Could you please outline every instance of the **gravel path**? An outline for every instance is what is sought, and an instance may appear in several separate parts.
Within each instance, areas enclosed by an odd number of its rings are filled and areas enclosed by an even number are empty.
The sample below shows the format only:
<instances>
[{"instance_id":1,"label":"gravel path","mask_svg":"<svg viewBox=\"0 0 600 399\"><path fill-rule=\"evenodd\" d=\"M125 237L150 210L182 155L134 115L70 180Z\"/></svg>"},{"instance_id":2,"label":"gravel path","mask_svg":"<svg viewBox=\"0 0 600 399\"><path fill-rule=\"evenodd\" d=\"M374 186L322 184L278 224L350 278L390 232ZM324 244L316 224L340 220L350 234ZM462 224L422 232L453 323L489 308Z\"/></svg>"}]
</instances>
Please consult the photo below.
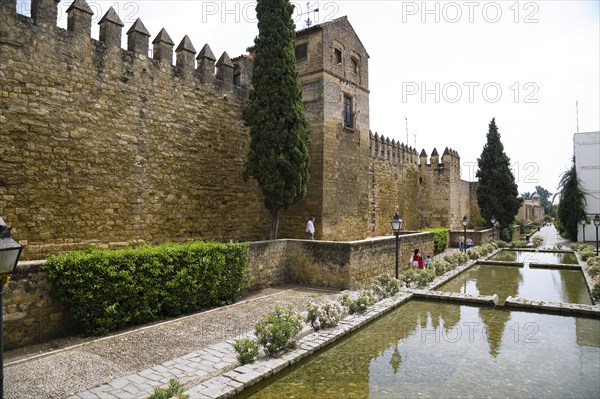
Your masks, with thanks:
<instances>
[{"instance_id":1,"label":"gravel path","mask_svg":"<svg viewBox=\"0 0 600 399\"><path fill-rule=\"evenodd\" d=\"M232 305L157 324L94 340L74 339L70 342L82 342L62 349L47 351L57 345L52 343L35 348L37 355L22 351L12 351L5 354L4 389L5 399L38 399L63 398L133 372L151 367L253 330L254 324L265 314L271 311L275 304L284 305L292 304L298 311L305 311L305 301L319 302L338 296L339 292L317 290L304 287L285 286L263 290Z\"/></svg>"}]
</instances>

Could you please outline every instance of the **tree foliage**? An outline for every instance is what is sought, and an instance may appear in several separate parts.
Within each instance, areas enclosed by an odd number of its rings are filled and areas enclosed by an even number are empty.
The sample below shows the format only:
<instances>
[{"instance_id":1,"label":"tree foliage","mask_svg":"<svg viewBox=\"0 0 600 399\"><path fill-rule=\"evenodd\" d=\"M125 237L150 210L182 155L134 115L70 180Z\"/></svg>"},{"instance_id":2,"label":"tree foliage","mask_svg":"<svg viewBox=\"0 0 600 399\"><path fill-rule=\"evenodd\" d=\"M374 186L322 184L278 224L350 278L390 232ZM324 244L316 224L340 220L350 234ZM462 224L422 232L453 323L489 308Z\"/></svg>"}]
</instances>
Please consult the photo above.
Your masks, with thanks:
<instances>
[{"instance_id":1,"label":"tree foliage","mask_svg":"<svg viewBox=\"0 0 600 399\"><path fill-rule=\"evenodd\" d=\"M494 119L490 122L487 137L487 141L478 160L478 170L476 176L479 180L476 192L478 204L480 208L481 214L486 220L490 220L494 216L499 223L500 231L508 227L513 221L521 205L521 199L518 198L518 191L514 176L510 167L510 159L505 153L499 132Z\"/></svg>"},{"instance_id":2,"label":"tree foliage","mask_svg":"<svg viewBox=\"0 0 600 399\"><path fill-rule=\"evenodd\" d=\"M559 183L560 200L557 213L559 232L566 235L569 240L573 241L577 241L578 224L585 215L585 209L586 205L585 192L577 175L575 161L573 158L573 163L570 169L569 169L562 174Z\"/></svg>"},{"instance_id":3,"label":"tree foliage","mask_svg":"<svg viewBox=\"0 0 600 399\"><path fill-rule=\"evenodd\" d=\"M545 212L546 214L550 213L551 209L551 204L550 197L553 195L549 191L545 189L541 186L536 186L536 191L540 197L540 203L542 207L544 207Z\"/></svg>"},{"instance_id":4,"label":"tree foliage","mask_svg":"<svg viewBox=\"0 0 600 399\"><path fill-rule=\"evenodd\" d=\"M275 239L277 235L280 211L289 207L305 197L308 179L309 155L308 149L309 137L308 125L304 115L301 90L295 59L295 27L291 17L294 8L288 0L259 0L256 7L259 33L255 40L255 51L251 90L248 102L243 113L244 121L250 129L251 142L244 172L244 178L253 177L258 183L263 195L266 208L271 211L272 219L270 239Z\"/></svg>"}]
</instances>

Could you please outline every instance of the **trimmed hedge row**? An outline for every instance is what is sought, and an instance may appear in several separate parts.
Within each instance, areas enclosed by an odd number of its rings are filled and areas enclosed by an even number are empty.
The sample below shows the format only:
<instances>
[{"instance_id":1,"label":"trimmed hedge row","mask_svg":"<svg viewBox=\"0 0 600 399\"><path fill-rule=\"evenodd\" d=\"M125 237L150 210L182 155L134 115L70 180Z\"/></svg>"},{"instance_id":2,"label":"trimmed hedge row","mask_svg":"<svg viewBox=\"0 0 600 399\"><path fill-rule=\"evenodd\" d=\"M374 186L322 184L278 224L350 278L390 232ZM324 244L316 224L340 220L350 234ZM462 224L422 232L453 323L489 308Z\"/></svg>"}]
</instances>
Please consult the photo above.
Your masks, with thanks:
<instances>
[{"instance_id":1,"label":"trimmed hedge row","mask_svg":"<svg viewBox=\"0 0 600 399\"><path fill-rule=\"evenodd\" d=\"M233 303L239 296L247 281L247 269L249 248L248 244L226 243L189 242L181 244L168 243L158 246L145 246L135 249L108 250L95 248L72 252L50 257L45 267L54 286L54 294L58 300L67 305L74 320L79 323L85 335L102 335L130 326L142 324L173 316L189 313L210 307Z\"/></svg>"},{"instance_id":2,"label":"trimmed hedge row","mask_svg":"<svg viewBox=\"0 0 600 399\"><path fill-rule=\"evenodd\" d=\"M431 228L425 228L421 231L428 232L434 232L434 254L436 255L445 251L448 245L449 237L449 233L448 229L441 227L435 227Z\"/></svg>"}]
</instances>

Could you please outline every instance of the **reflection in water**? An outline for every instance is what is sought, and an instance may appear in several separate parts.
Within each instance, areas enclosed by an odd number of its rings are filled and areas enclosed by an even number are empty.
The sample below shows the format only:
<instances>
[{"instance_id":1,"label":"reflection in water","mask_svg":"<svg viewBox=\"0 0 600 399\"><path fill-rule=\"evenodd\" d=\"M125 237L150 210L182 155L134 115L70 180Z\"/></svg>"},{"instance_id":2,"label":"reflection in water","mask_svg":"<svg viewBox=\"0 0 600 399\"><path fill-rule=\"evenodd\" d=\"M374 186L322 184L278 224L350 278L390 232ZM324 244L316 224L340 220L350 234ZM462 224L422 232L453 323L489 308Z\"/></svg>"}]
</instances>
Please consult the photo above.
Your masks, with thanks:
<instances>
[{"instance_id":1,"label":"reflection in water","mask_svg":"<svg viewBox=\"0 0 600 399\"><path fill-rule=\"evenodd\" d=\"M592 304L590 295L583 274L580 270L551 269L529 268L528 264L523 267L487 265L483 264L472 267L438 288L439 291L458 292L471 295L489 295L498 294L500 303L504 302L508 296L519 297L524 299L551 302L561 302L585 304Z\"/></svg>"},{"instance_id":2,"label":"reflection in water","mask_svg":"<svg viewBox=\"0 0 600 399\"><path fill-rule=\"evenodd\" d=\"M501 250L487 260L510 262L535 263L558 264L560 263L565 264L578 264L576 256L570 252L565 253L559 252L541 252L525 251L505 250Z\"/></svg>"},{"instance_id":3,"label":"reflection in water","mask_svg":"<svg viewBox=\"0 0 600 399\"><path fill-rule=\"evenodd\" d=\"M596 397L600 394L600 320L481 308L451 304L412 300L404 305L303 364L290 373L255 394L255 398L374 398L425 397ZM500 337L493 354L489 345L490 336ZM446 315L451 315L454 325L446 324ZM438 324L434 327L434 318Z\"/></svg>"}]
</instances>

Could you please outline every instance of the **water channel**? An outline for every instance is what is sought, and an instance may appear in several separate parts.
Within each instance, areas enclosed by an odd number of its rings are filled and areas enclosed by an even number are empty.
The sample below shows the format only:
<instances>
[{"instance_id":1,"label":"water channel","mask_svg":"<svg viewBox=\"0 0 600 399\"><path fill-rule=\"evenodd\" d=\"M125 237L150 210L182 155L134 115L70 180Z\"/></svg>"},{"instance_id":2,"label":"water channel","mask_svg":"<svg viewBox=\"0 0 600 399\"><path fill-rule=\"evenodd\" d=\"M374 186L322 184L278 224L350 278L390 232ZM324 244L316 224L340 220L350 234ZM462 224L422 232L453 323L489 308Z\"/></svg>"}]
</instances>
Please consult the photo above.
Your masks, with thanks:
<instances>
[{"instance_id":1,"label":"water channel","mask_svg":"<svg viewBox=\"0 0 600 399\"><path fill-rule=\"evenodd\" d=\"M241 397L264 398L395 398L438 397L443 398L476 397L569 398L598 397L600 390L600 320L583 318L416 300L412 300L320 353L287 370L249 390L243 392Z\"/></svg>"}]
</instances>

